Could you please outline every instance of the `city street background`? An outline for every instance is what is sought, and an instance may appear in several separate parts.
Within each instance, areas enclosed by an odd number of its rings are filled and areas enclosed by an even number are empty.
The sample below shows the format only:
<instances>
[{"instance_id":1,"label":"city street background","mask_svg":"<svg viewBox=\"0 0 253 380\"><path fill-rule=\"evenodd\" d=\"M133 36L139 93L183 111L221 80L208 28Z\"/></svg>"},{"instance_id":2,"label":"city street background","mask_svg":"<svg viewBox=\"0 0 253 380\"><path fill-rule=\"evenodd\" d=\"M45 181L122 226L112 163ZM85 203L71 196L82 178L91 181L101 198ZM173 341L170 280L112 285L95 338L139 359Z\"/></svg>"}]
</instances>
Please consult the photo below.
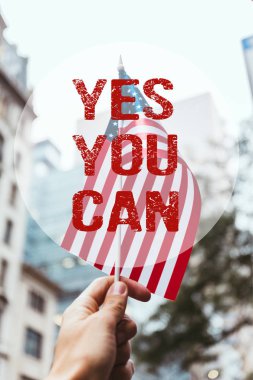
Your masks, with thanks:
<instances>
[{"instance_id":1,"label":"city street background","mask_svg":"<svg viewBox=\"0 0 253 380\"><path fill-rule=\"evenodd\" d=\"M62 249L54 242L62 238L62 223L72 212L66 200L76 187L81 187L80 168L81 160L74 156L70 167L66 170L62 165L62 152L54 141L48 138L33 142L32 134L40 104L26 104L34 89L54 68L73 55L86 48L105 43L121 43L129 41L153 44L181 55L196 65L210 79L229 107L230 120L224 118L213 93L207 91L190 95L184 92L174 105L178 115L173 121L175 129L186 123L198 129L215 130L231 129L240 137L238 142L224 134L209 142L213 160L209 156L202 160L195 173L206 196L216 200L205 207L203 226L209 224L217 201L230 198L233 182L229 164L238 146L240 151L240 166L232 197L219 221L205 237L195 246L179 297L175 303L162 300L154 296L148 305L143 306L133 300L129 301L128 312L138 321L139 333L132 346L137 370L134 379L164 379L197 380L210 379L233 380L253 380L253 318L252 291L253 209L252 205L253 117L252 111L253 91L253 5L251 1L185 1L135 2L131 0L121 5L115 1L87 4L78 0L73 4L57 0L45 2L0 0L0 289L0 380L43 380L48 373L52 360L55 341L64 310L91 281L103 274ZM193 163L200 159L201 150L190 150L190 145L185 147ZM29 196L29 207L25 204L16 179L22 177L22 189ZM202 165L215 174L216 184L201 169ZM83 122L76 120L75 129L80 131ZM104 123L108 116L100 112L99 117ZM45 226L50 232L47 236L41 226Z\"/></svg>"}]
</instances>

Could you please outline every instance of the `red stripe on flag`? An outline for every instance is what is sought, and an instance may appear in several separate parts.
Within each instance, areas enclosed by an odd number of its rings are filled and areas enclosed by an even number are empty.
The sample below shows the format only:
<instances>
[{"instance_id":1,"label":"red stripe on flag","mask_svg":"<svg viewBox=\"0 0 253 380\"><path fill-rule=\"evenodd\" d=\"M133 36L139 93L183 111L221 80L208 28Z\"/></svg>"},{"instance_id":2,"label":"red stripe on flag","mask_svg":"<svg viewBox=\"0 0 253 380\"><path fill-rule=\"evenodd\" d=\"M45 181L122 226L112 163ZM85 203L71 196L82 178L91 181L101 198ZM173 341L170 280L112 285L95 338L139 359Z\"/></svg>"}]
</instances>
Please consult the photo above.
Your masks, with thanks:
<instances>
[{"instance_id":1,"label":"red stripe on flag","mask_svg":"<svg viewBox=\"0 0 253 380\"><path fill-rule=\"evenodd\" d=\"M186 247L188 248L180 254L179 254L172 276L170 280L164 296L169 299L174 300L176 299L183 277L185 273L192 249L193 249L194 241L193 239L192 244L189 248L189 236L195 236L195 232L197 229L199 222L199 218L201 209L200 204L201 206L201 199L199 190L197 182L194 176L192 175L194 183L194 199L193 203L195 208L192 212L183 244L183 248Z\"/></svg>"},{"instance_id":2,"label":"red stripe on flag","mask_svg":"<svg viewBox=\"0 0 253 380\"><path fill-rule=\"evenodd\" d=\"M110 172L106 180L102 191L103 197L103 203L95 208L94 215L99 208L100 215L101 213L102 215L106 207L106 205L111 194L111 190L115 183L117 178L117 176L114 172L110 170ZM96 235L97 231L91 231L93 232L86 233L79 254L82 259L87 260L90 248L91 248L94 239Z\"/></svg>"},{"instance_id":3,"label":"red stripe on flag","mask_svg":"<svg viewBox=\"0 0 253 380\"><path fill-rule=\"evenodd\" d=\"M61 247L69 251L70 251L74 240L77 233L77 231L74 227L71 219L71 221L65 234L64 238L62 242ZM101 152L97 159L96 166L96 173L98 170L102 165L109 148L111 144L109 140L106 140L104 144ZM96 181L97 180L97 176L89 176L86 181L84 187L85 188L89 189L93 189ZM87 203L84 203L84 208L83 210L84 212L87 206Z\"/></svg>"},{"instance_id":4,"label":"red stripe on flag","mask_svg":"<svg viewBox=\"0 0 253 380\"><path fill-rule=\"evenodd\" d=\"M109 251L110 251L111 246L116 235L116 231L114 232L107 232L105 237L103 241L99 250L98 255L96 261L102 264L104 264ZM127 177L124 185L123 186L123 190L127 189L132 188L136 178L136 176L130 176L128 177Z\"/></svg>"},{"instance_id":5,"label":"red stripe on flag","mask_svg":"<svg viewBox=\"0 0 253 380\"><path fill-rule=\"evenodd\" d=\"M156 178L154 175L150 175L148 174L144 182L143 187L140 193L140 196L136 204L137 209L139 218L140 220L145 209L145 203L146 201L144 196L143 198L143 191L148 188L148 189L152 189L152 187L154 183ZM128 253L136 233L134 230L133 232L129 226L122 242L121 247L121 257L120 259L121 267L123 267Z\"/></svg>"},{"instance_id":6,"label":"red stripe on flag","mask_svg":"<svg viewBox=\"0 0 253 380\"><path fill-rule=\"evenodd\" d=\"M142 242L140 250L138 255L133 266L133 267L137 267L141 268L141 271L133 271L132 269L131 273L130 278L136 281L138 281L140 277L142 270L150 250L151 246L156 234L156 230L155 232L147 232ZM171 175L166 177L161 190L161 194L163 199L165 199L168 195L168 194L171 190L172 185L175 174L175 172ZM161 216L159 219L159 224L158 222L157 225L157 229L160 223L162 223Z\"/></svg>"},{"instance_id":7,"label":"red stripe on flag","mask_svg":"<svg viewBox=\"0 0 253 380\"><path fill-rule=\"evenodd\" d=\"M151 292L155 293L160 278L166 261L169 257L170 252L173 241L175 237L181 230L173 233L166 233L161 245L156 264L162 264L160 265L155 265L151 274L147 287ZM188 207L185 204L188 186L187 185L187 168L185 164L182 168L182 172L180 188L179 193L179 227L180 225L180 221L184 207ZM168 235L168 239L166 238Z\"/></svg>"}]
</instances>

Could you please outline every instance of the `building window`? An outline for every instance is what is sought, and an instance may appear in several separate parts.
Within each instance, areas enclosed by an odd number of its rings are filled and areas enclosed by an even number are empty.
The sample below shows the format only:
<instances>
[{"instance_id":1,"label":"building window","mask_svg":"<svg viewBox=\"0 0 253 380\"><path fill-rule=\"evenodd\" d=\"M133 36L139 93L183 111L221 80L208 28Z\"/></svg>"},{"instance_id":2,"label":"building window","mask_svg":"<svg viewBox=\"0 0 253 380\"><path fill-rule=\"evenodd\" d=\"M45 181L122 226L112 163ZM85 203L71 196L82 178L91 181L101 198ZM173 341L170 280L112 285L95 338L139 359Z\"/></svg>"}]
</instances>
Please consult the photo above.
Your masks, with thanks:
<instances>
[{"instance_id":1,"label":"building window","mask_svg":"<svg viewBox=\"0 0 253 380\"><path fill-rule=\"evenodd\" d=\"M6 277L8 267L8 263L7 260L3 259L2 258L0 265L0 287L3 288L4 288Z\"/></svg>"},{"instance_id":2,"label":"building window","mask_svg":"<svg viewBox=\"0 0 253 380\"><path fill-rule=\"evenodd\" d=\"M41 358L42 348L42 335L36 331L30 328L27 328L26 330L25 345L25 352L26 354L38 359Z\"/></svg>"},{"instance_id":3,"label":"building window","mask_svg":"<svg viewBox=\"0 0 253 380\"><path fill-rule=\"evenodd\" d=\"M11 243L13 228L13 222L11 220L7 220L6 222L4 236L4 243L5 243L9 245Z\"/></svg>"},{"instance_id":4,"label":"building window","mask_svg":"<svg viewBox=\"0 0 253 380\"><path fill-rule=\"evenodd\" d=\"M1 164L3 160L4 148L4 139L1 133L0 135L0 164Z\"/></svg>"},{"instance_id":5,"label":"building window","mask_svg":"<svg viewBox=\"0 0 253 380\"><path fill-rule=\"evenodd\" d=\"M16 184L12 184L10 194L10 203L13 207L14 206L16 201L17 195L17 186Z\"/></svg>"},{"instance_id":6,"label":"building window","mask_svg":"<svg viewBox=\"0 0 253 380\"><path fill-rule=\"evenodd\" d=\"M45 302L44 298L40 295L33 291L30 291L29 294L29 304L31 307L33 309L41 313L43 313L45 309Z\"/></svg>"},{"instance_id":7,"label":"building window","mask_svg":"<svg viewBox=\"0 0 253 380\"><path fill-rule=\"evenodd\" d=\"M6 307L8 303L8 301L6 297L4 286L8 267L8 263L7 260L3 259L2 259L0 263L0 340L1 342L2 334L2 321L4 312Z\"/></svg>"},{"instance_id":8,"label":"building window","mask_svg":"<svg viewBox=\"0 0 253 380\"><path fill-rule=\"evenodd\" d=\"M22 153L18 152L17 151L15 159L15 164L14 162L16 169L19 169L21 164L21 154Z\"/></svg>"},{"instance_id":9,"label":"building window","mask_svg":"<svg viewBox=\"0 0 253 380\"><path fill-rule=\"evenodd\" d=\"M8 111L10 102L9 101L9 100L5 94L0 100L0 115L6 118Z\"/></svg>"},{"instance_id":10,"label":"building window","mask_svg":"<svg viewBox=\"0 0 253 380\"><path fill-rule=\"evenodd\" d=\"M20 378L20 380L35 380L37 379L32 378L22 375Z\"/></svg>"}]
</instances>

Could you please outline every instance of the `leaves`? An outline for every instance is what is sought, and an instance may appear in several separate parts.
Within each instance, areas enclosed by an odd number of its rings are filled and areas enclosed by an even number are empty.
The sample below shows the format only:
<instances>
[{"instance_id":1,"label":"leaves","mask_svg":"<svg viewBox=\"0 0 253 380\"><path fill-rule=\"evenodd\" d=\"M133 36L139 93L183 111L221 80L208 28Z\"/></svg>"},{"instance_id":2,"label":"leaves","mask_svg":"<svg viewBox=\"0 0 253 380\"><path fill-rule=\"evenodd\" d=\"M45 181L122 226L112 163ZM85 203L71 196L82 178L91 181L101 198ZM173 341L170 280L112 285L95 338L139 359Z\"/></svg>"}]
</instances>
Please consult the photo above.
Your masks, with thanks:
<instances>
[{"instance_id":1,"label":"leaves","mask_svg":"<svg viewBox=\"0 0 253 380\"><path fill-rule=\"evenodd\" d=\"M239 329L244 325L252 323L251 319L247 317L238 320L228 329L225 324L219 329L213 327L213 316L220 315L224 320L224 315L230 311L240 307L241 312L251 301L251 269L252 261L251 257L253 242L252 235L248 233L241 236L242 232L235 227L235 214L223 216L213 229L198 245L194 250L193 257L201 256L198 260L193 259L176 302L168 302L160 306L151 319L155 321L163 320L167 321L162 329L147 336L143 331L135 342L136 351L140 360L146 362L153 368L162 363L180 359L182 367L187 368L194 362L214 359L206 354L206 349L225 338Z\"/></svg>"}]
</instances>

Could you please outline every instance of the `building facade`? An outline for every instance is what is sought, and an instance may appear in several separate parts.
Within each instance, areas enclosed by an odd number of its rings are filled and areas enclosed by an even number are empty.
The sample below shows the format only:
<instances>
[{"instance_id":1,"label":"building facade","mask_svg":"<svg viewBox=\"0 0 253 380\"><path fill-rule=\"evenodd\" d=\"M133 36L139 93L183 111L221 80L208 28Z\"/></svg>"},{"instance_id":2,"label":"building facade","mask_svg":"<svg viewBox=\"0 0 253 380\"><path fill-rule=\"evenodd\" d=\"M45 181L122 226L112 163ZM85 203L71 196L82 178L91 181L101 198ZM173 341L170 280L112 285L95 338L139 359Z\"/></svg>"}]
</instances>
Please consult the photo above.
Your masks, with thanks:
<instances>
[{"instance_id":1,"label":"building facade","mask_svg":"<svg viewBox=\"0 0 253 380\"><path fill-rule=\"evenodd\" d=\"M16 174L22 177L23 185L28 188L30 167L30 131L35 115L31 106L26 106L25 114L23 110L30 95L26 82L27 59L18 55L15 45L10 45L4 36L5 23L0 14L0 378L6 380L31 379L42 379L48 369L52 354L53 341L52 336L54 326L53 322L54 306L56 302L55 290L50 282L42 280L38 273L36 275L23 266L23 256L26 222L27 215L23 201L18 189ZM27 302L31 289L35 289L33 297L38 301L31 302L42 302L42 298L46 300L47 306L42 316L36 315ZM31 359L36 342L41 342L40 357ZM21 123L18 122L22 111L23 115ZM43 294L39 301L36 293ZM19 124L19 131L16 130Z\"/></svg>"},{"instance_id":2,"label":"building facade","mask_svg":"<svg viewBox=\"0 0 253 380\"><path fill-rule=\"evenodd\" d=\"M242 41L242 44L246 67L248 76L249 84L251 90L251 94L253 98L253 36L249 36L251 37L244 38Z\"/></svg>"},{"instance_id":3,"label":"building facade","mask_svg":"<svg viewBox=\"0 0 253 380\"><path fill-rule=\"evenodd\" d=\"M60 288L40 272L32 267L24 264L21 270L18 295L16 302L17 313L16 314L15 337L16 343L12 350L12 356L13 358L8 379L23 380L43 380L48 374L52 361L55 338L55 326L54 319L56 314L58 297L60 293Z\"/></svg>"}]
</instances>

